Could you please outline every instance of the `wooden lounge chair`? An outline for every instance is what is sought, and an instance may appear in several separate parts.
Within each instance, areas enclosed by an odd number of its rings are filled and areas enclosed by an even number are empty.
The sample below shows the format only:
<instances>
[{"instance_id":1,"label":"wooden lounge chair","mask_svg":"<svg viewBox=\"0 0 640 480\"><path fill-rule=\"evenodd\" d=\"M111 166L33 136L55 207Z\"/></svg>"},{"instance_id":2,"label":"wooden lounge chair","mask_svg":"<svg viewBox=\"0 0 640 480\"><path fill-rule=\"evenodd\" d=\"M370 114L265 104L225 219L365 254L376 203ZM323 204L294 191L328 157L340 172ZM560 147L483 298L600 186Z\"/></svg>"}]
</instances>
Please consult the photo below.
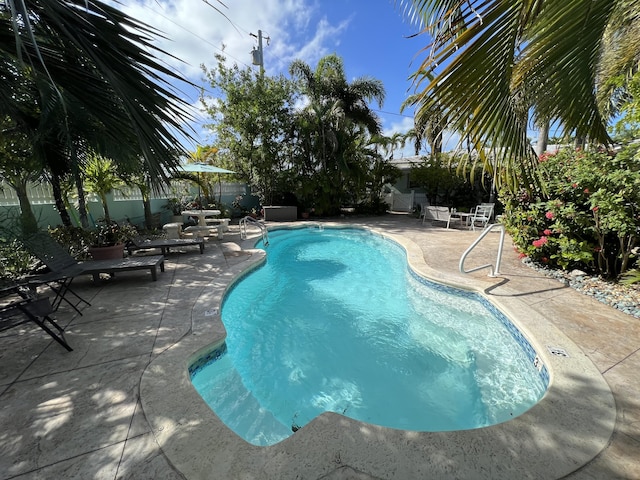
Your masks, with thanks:
<instances>
[{"instance_id":1,"label":"wooden lounge chair","mask_svg":"<svg viewBox=\"0 0 640 480\"><path fill-rule=\"evenodd\" d=\"M203 254L205 245L203 237L193 237L191 238L163 238L148 240L150 239L134 239L131 244L127 245L127 249L130 255L133 251L145 249L160 249L163 255L170 253L170 249L186 246L197 245L199 248L201 254Z\"/></svg>"},{"instance_id":2,"label":"wooden lounge chair","mask_svg":"<svg viewBox=\"0 0 640 480\"><path fill-rule=\"evenodd\" d=\"M0 332L13 328L28 322L33 322L48 334L68 351L72 351L72 349L64 337L64 329L61 327L49 316L52 312L52 307L48 297L34 299L23 299L0 306Z\"/></svg>"},{"instance_id":3,"label":"wooden lounge chair","mask_svg":"<svg viewBox=\"0 0 640 480\"><path fill-rule=\"evenodd\" d=\"M100 280L99 273L107 273L113 275L117 272L137 270L149 270L153 281L157 280L157 269L164 271L164 255L128 258L109 260L99 260L78 262L60 245L49 235L43 232L39 232L26 239L24 243L28 250L47 266L54 276L60 279L65 278L71 279L79 275L91 274L96 282Z\"/></svg>"}]
</instances>

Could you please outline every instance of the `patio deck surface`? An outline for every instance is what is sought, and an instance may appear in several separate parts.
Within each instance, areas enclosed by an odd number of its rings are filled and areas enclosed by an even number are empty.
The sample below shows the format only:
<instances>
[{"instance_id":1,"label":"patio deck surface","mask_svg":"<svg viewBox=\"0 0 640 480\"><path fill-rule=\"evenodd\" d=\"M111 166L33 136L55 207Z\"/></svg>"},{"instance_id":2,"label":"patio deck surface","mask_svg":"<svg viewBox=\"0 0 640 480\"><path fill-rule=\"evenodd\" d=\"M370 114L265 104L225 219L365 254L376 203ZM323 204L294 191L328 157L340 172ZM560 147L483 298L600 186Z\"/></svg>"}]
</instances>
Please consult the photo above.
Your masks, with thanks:
<instances>
[{"instance_id":1,"label":"patio deck surface","mask_svg":"<svg viewBox=\"0 0 640 480\"><path fill-rule=\"evenodd\" d=\"M233 230L222 240L208 240L203 256L192 249L169 255L155 283L146 272L128 272L94 287L90 277L74 280L73 287L93 304L80 315L62 306L56 315L74 352L67 352L37 328L11 329L0 336L0 479L171 479L192 478L233 479L292 478L361 479L384 478L513 478L640 479L640 321L581 294L521 264L507 239L499 278L488 278L485 270L462 276L458 271L459 257L479 233L421 225L420 220L402 215L351 219L343 222L372 227L410 245L409 261L427 262L420 272L437 280L479 290L524 327L551 367L553 390L532 412L500 426L452 435L411 434L363 425L335 414L324 414L276 448L251 447L223 428L213 413L203 419L191 413L203 408L194 392L185 387L185 364L221 336L218 311L220 295L238 273L261 256ZM468 267L494 261L497 235L492 234L468 258ZM570 360L556 359L543 351L555 339L570 351ZM572 425L571 420L587 413L590 421ZM509 465L522 461L523 468L514 474ZM539 459L526 458L530 452L543 452ZM568 453L561 466L556 452ZM172 405L179 405L184 412L172 412ZM519 431L533 435L529 438L519 438ZM451 438L459 450L448 449ZM213 442L206 437L217 428ZM537 418L549 419L547 423L530 421ZM411 454L419 455L421 462L415 463Z\"/></svg>"}]
</instances>

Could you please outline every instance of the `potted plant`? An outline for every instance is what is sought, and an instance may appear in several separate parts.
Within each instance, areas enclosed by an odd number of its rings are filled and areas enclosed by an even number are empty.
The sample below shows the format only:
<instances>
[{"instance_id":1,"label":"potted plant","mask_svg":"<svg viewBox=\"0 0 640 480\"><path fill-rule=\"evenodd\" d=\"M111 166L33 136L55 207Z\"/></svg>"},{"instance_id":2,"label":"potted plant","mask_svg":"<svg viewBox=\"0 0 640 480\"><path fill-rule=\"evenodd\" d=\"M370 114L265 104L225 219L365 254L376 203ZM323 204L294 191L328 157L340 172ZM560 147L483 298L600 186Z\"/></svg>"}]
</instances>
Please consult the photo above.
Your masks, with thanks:
<instances>
[{"instance_id":1,"label":"potted plant","mask_svg":"<svg viewBox=\"0 0 640 480\"><path fill-rule=\"evenodd\" d=\"M124 250L126 243L136 237L138 233L135 227L127 223L120 225L115 222L103 222L93 233L91 244L88 250L94 260L115 259L124 257Z\"/></svg>"},{"instance_id":2,"label":"potted plant","mask_svg":"<svg viewBox=\"0 0 640 480\"><path fill-rule=\"evenodd\" d=\"M187 208L184 202L180 199L176 197L172 197L167 199L167 203L162 207L171 212L172 216L172 222L177 223L182 223L183 221L182 211L186 210Z\"/></svg>"}]
</instances>

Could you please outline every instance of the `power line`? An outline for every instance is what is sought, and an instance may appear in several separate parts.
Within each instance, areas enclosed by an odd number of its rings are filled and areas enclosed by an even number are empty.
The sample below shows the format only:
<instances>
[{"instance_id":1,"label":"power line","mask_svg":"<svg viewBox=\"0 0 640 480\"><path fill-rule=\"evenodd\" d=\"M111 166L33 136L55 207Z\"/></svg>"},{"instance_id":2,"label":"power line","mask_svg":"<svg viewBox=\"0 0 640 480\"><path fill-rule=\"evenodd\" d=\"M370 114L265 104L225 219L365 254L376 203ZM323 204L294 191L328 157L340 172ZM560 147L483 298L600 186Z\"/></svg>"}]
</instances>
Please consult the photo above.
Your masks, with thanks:
<instances>
[{"instance_id":1,"label":"power line","mask_svg":"<svg viewBox=\"0 0 640 480\"><path fill-rule=\"evenodd\" d=\"M387 115L390 115L397 116L405 118L409 118L413 119L415 117L412 115L407 115L399 113L395 113L371 108L370 110L374 111L375 112Z\"/></svg>"},{"instance_id":2,"label":"power line","mask_svg":"<svg viewBox=\"0 0 640 480\"><path fill-rule=\"evenodd\" d=\"M178 23L171 18L160 12L152 8L146 4L141 5L156 14L181 29L190 34L196 38L211 46L225 55L233 59L243 65L249 67L247 63L226 53L223 48L221 48L214 44L210 41L194 32L193 30L189 29ZM236 30L241 34L240 30L242 30L245 34L249 35L249 32L244 29L240 27L231 20L225 15L223 15Z\"/></svg>"}]
</instances>

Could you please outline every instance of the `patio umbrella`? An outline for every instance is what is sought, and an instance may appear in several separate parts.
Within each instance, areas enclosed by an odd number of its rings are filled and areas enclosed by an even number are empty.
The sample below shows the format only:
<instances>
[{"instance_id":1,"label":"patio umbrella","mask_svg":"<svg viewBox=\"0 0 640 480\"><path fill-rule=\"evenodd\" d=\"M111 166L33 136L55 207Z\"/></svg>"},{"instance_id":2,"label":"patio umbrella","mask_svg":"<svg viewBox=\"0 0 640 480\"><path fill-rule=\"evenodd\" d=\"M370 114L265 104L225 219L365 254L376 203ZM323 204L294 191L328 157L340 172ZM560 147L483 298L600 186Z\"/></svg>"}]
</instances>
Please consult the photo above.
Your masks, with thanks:
<instances>
[{"instance_id":1,"label":"patio umbrella","mask_svg":"<svg viewBox=\"0 0 640 480\"><path fill-rule=\"evenodd\" d=\"M235 173L235 172L225 169L211 165L202 163L187 163L183 164L179 167L182 171L193 173L197 173L198 177L198 199L200 196L200 173ZM199 208L202 209L202 203Z\"/></svg>"}]
</instances>

